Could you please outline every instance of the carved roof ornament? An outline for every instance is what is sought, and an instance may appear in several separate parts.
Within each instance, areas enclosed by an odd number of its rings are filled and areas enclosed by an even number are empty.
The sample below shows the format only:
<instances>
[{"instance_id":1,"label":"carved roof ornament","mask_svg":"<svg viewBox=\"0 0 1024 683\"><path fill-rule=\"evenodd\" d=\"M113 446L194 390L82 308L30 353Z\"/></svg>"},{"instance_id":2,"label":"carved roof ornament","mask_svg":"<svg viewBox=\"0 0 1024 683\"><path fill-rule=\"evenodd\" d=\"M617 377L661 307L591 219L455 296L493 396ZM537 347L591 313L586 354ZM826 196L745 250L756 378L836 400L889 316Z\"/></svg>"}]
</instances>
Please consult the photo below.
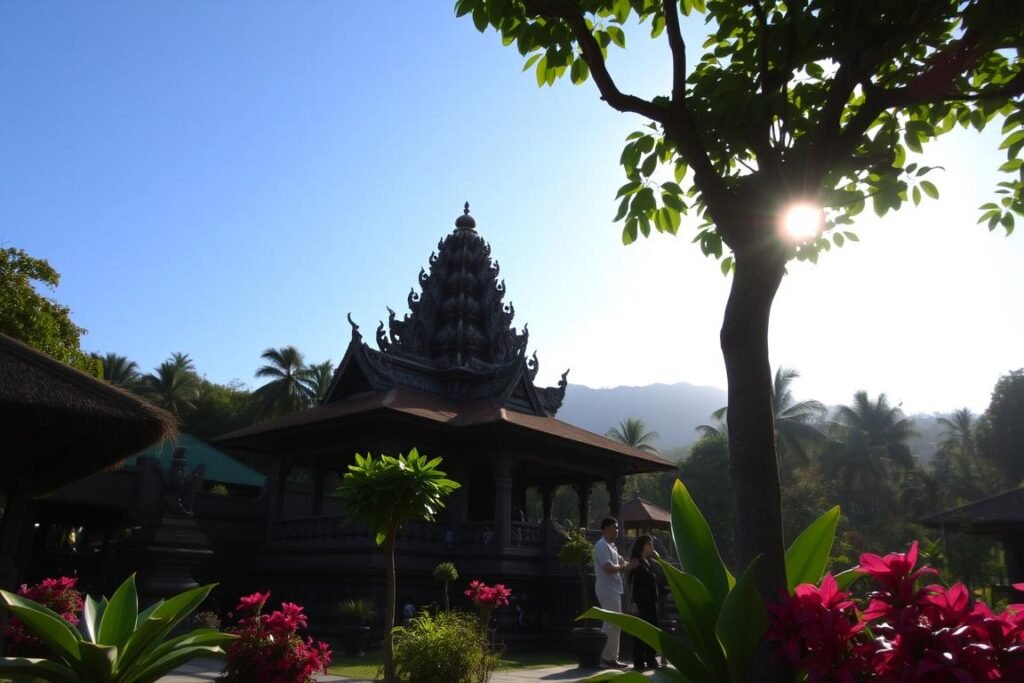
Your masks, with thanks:
<instances>
[{"instance_id":1,"label":"carved roof ornament","mask_svg":"<svg viewBox=\"0 0 1024 683\"><path fill-rule=\"evenodd\" d=\"M410 354L447 367L471 367L477 364L498 364L510 361L525 354L528 335L513 328L514 307L503 303L505 285L499 278L500 267L491 257L490 246L476 233L476 220L470 215L468 201L462 214L455 222L456 229L442 240L429 260L429 270L421 269L418 279L421 292L411 291L408 300L410 312L401 319L389 315L387 338L380 336L378 346L382 352Z\"/></svg>"},{"instance_id":2,"label":"carved roof ornament","mask_svg":"<svg viewBox=\"0 0 1024 683\"><path fill-rule=\"evenodd\" d=\"M442 239L418 276L419 292L412 288L407 298L409 312L400 318L388 307L388 322L381 321L375 333L377 350L369 349L350 316L353 337L343 365L351 364L367 372L366 382L376 390L402 385L461 399L493 398L504 401L511 408L543 415L554 415L562 403L567 382L564 375L558 387L538 388L533 383L540 366L536 353L527 359L529 332L525 324L521 332L511 325L516 314L513 304L504 302L506 290L498 262L491 259L491 248L479 235L467 201L462 214L455 220L455 230ZM341 367L324 402L331 402L351 393L340 380Z\"/></svg>"}]
</instances>

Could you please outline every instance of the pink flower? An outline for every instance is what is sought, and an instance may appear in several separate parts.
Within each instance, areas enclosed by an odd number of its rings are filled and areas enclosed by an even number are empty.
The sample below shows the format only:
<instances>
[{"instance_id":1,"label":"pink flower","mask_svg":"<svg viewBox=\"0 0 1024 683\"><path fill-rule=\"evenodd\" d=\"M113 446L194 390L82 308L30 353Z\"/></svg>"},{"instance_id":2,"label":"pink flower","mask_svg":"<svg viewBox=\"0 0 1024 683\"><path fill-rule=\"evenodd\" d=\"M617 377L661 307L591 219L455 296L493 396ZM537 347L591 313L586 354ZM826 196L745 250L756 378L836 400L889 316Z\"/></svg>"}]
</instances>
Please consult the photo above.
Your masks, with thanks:
<instances>
[{"instance_id":1,"label":"pink flower","mask_svg":"<svg viewBox=\"0 0 1024 683\"><path fill-rule=\"evenodd\" d=\"M247 610L251 610L260 611L270 597L270 591L264 594L257 592L247 596L243 596L240 600L236 610L240 611Z\"/></svg>"}]
</instances>

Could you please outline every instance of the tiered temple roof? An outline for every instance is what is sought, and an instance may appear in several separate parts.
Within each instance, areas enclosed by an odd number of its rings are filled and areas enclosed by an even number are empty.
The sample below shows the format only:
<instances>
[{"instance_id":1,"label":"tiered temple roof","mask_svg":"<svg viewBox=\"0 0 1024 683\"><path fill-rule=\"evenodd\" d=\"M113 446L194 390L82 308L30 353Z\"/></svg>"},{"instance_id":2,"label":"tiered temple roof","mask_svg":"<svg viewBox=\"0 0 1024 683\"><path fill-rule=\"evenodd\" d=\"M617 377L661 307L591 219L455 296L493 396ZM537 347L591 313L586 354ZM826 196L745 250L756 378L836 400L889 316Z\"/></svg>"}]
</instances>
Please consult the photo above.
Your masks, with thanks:
<instances>
[{"instance_id":1,"label":"tiered temple roof","mask_svg":"<svg viewBox=\"0 0 1024 683\"><path fill-rule=\"evenodd\" d=\"M502 407L540 416L554 416L562 403L567 385L567 370L557 387L538 388L533 384L540 366L536 353L527 359L528 331L525 325L521 331L512 326L515 314L513 304L504 302L506 291L498 263L492 260L490 246L479 236L467 202L464 214L457 219L455 230L438 243L438 250L429 257L429 270L421 269L418 280L421 292L411 289L408 298L409 312L399 319L390 307L387 326L381 321L376 333L377 350L364 342L358 326L350 319L352 340L323 403L330 404L367 391L385 391L402 386L452 400L497 399Z\"/></svg>"}]
</instances>

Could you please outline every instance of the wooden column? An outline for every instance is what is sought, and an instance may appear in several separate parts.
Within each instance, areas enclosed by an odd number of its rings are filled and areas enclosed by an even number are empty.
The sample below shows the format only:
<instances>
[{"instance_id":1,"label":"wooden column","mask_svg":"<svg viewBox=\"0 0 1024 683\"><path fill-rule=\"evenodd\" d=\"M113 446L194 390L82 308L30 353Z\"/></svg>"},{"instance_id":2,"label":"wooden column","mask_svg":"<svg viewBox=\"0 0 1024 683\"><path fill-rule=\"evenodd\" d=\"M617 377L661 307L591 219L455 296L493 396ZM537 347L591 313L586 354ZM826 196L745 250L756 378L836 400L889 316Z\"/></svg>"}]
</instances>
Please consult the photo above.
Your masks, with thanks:
<instances>
[{"instance_id":1,"label":"wooden column","mask_svg":"<svg viewBox=\"0 0 1024 683\"><path fill-rule=\"evenodd\" d=\"M624 477L614 477L606 480L605 484L609 494L609 516L613 517L617 520L620 531L616 544L621 552L625 546L625 531L624 522L622 514L622 492L624 485Z\"/></svg>"},{"instance_id":2,"label":"wooden column","mask_svg":"<svg viewBox=\"0 0 1024 683\"><path fill-rule=\"evenodd\" d=\"M573 486L578 496L578 501L579 519L580 527L584 529L588 528L590 505L590 500L593 484L590 482L579 482Z\"/></svg>"},{"instance_id":3,"label":"wooden column","mask_svg":"<svg viewBox=\"0 0 1024 683\"><path fill-rule=\"evenodd\" d=\"M313 487L311 501L311 511L314 516L321 515L323 510L324 489L327 472L326 467L322 465L318 465L314 470L312 485Z\"/></svg>"},{"instance_id":4,"label":"wooden column","mask_svg":"<svg viewBox=\"0 0 1024 683\"><path fill-rule=\"evenodd\" d=\"M494 516L494 527L495 541L498 548L508 548L511 544L512 487L513 483L511 461L507 458L501 457L495 459L492 464L495 489Z\"/></svg>"},{"instance_id":5,"label":"wooden column","mask_svg":"<svg viewBox=\"0 0 1024 683\"><path fill-rule=\"evenodd\" d=\"M548 485L544 485L538 488L541 496L542 504L542 524L547 525L551 520L551 516L554 496L556 487Z\"/></svg>"},{"instance_id":6,"label":"wooden column","mask_svg":"<svg viewBox=\"0 0 1024 683\"><path fill-rule=\"evenodd\" d=\"M541 497L542 505L542 512L541 531L543 538L543 545L545 552L550 552L551 548L550 544L552 534L550 533L553 499L556 487L548 485L543 485L538 488Z\"/></svg>"}]
</instances>

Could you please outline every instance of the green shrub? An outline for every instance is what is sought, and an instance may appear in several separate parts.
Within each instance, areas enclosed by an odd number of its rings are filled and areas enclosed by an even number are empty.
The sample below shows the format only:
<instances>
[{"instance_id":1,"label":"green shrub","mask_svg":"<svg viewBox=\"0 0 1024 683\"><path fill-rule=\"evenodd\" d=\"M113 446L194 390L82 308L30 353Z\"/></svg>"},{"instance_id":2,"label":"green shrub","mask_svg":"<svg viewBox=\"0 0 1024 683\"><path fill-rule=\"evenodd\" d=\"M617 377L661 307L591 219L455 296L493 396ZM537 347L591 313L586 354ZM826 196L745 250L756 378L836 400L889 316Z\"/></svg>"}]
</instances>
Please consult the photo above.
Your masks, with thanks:
<instances>
[{"instance_id":1,"label":"green shrub","mask_svg":"<svg viewBox=\"0 0 1024 683\"><path fill-rule=\"evenodd\" d=\"M371 625L376 621L376 609L373 602L367 598L354 598L340 602L336 608L336 612L340 618L343 624L360 626Z\"/></svg>"},{"instance_id":2,"label":"green shrub","mask_svg":"<svg viewBox=\"0 0 1024 683\"><path fill-rule=\"evenodd\" d=\"M397 678L400 683L486 683L498 661L498 654L492 651L487 636L480 628L478 619L470 614L454 611L447 611L433 615L423 613L413 619L409 626L396 628L394 632L395 661Z\"/></svg>"}]
</instances>

